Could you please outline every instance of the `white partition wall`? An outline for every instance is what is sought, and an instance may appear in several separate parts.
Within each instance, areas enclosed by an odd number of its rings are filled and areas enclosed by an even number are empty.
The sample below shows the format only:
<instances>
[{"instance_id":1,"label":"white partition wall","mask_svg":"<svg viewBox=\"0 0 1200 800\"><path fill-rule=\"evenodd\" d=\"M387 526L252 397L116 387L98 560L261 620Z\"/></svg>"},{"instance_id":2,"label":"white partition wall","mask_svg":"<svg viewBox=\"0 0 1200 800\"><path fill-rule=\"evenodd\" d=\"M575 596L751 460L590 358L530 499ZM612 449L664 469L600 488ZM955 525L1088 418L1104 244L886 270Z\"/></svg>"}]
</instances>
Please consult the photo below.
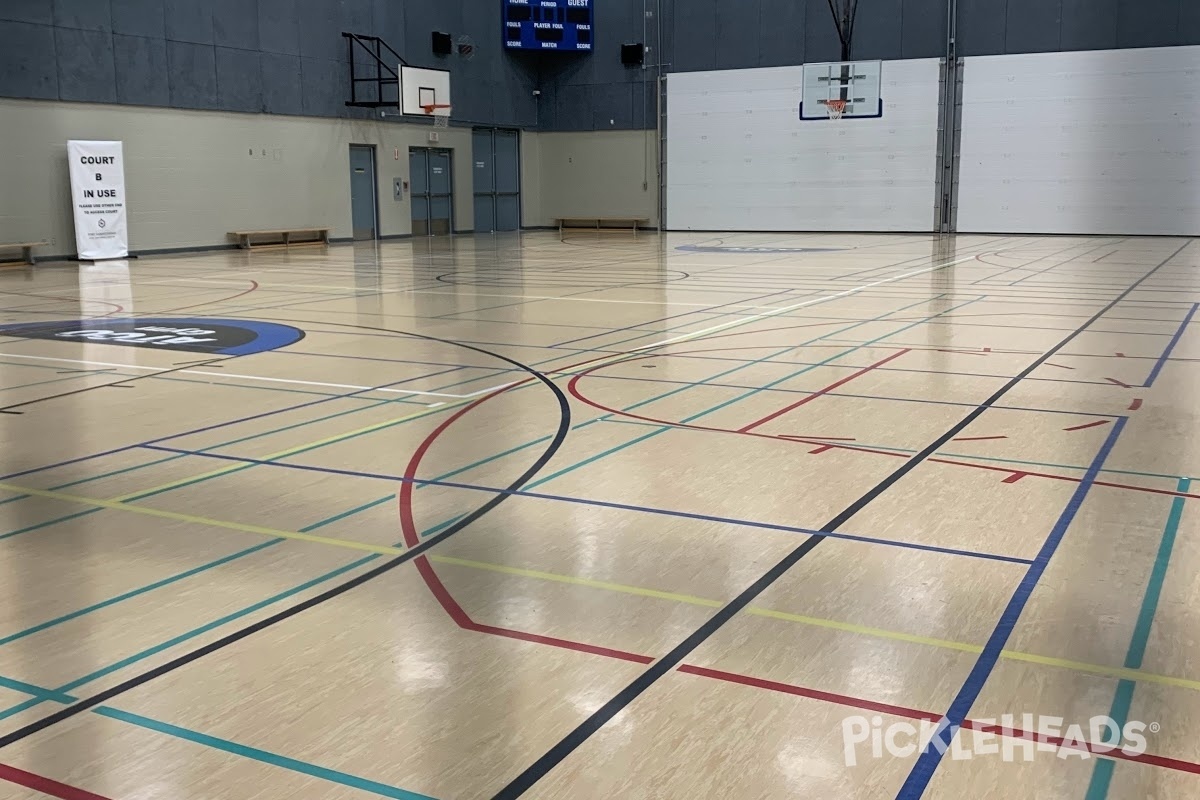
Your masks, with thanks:
<instances>
[{"instance_id":1,"label":"white partition wall","mask_svg":"<svg viewBox=\"0 0 1200 800\"><path fill-rule=\"evenodd\" d=\"M1200 225L1200 47L1161 48L979 57L965 59L957 229L964 232L1197 235Z\"/></svg>"},{"instance_id":2,"label":"white partition wall","mask_svg":"<svg viewBox=\"0 0 1200 800\"><path fill-rule=\"evenodd\" d=\"M885 111L881 118L801 121L799 110L803 80L802 66L670 74L667 91L667 228L674 230L792 231L931 231L935 221L939 76L938 59L883 62L881 92Z\"/></svg>"}]
</instances>

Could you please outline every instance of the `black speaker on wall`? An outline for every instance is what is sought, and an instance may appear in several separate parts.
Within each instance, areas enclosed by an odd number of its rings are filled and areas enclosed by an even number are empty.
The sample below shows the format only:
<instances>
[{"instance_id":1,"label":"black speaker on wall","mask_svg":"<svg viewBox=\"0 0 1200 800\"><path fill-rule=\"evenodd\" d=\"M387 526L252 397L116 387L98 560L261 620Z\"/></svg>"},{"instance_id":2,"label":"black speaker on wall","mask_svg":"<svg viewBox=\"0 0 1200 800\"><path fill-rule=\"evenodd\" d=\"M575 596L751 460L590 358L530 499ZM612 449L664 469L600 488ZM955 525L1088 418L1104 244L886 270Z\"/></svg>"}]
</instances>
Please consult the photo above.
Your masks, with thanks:
<instances>
[{"instance_id":1,"label":"black speaker on wall","mask_svg":"<svg viewBox=\"0 0 1200 800\"><path fill-rule=\"evenodd\" d=\"M630 66L639 66L643 64L645 52L645 48L643 43L637 43L635 44L623 44L621 48L621 59L623 65Z\"/></svg>"},{"instance_id":2,"label":"black speaker on wall","mask_svg":"<svg viewBox=\"0 0 1200 800\"><path fill-rule=\"evenodd\" d=\"M432 50L435 55L448 55L452 54L453 48L452 36L448 33L438 32L436 31L432 33Z\"/></svg>"}]
</instances>

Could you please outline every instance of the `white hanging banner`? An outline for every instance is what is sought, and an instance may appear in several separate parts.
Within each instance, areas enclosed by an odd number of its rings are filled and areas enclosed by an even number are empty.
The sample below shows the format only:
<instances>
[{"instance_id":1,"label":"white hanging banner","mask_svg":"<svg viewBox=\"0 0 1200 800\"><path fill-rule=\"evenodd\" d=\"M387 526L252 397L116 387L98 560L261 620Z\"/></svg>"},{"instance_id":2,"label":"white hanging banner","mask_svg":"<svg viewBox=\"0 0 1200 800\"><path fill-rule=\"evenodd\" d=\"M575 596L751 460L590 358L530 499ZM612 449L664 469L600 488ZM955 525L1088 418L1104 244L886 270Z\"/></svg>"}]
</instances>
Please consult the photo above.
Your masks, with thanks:
<instances>
[{"instance_id":1,"label":"white hanging banner","mask_svg":"<svg viewBox=\"0 0 1200 800\"><path fill-rule=\"evenodd\" d=\"M119 142L77 141L68 141L68 153L78 256L80 260L123 259L128 256L128 240L123 161L123 144Z\"/></svg>"}]
</instances>

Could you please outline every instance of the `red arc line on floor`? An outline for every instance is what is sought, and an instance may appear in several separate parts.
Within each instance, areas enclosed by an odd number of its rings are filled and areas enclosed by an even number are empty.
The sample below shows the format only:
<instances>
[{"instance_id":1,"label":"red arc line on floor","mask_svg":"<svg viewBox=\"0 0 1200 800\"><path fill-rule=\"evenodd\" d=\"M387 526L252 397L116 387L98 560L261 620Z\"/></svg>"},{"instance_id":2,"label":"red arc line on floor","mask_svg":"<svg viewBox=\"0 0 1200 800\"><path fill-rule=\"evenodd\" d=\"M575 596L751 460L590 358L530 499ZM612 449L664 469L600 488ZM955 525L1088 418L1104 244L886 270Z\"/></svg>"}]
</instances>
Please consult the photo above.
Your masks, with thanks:
<instances>
[{"instance_id":1,"label":"red arc line on floor","mask_svg":"<svg viewBox=\"0 0 1200 800\"><path fill-rule=\"evenodd\" d=\"M999 440L1009 438L1005 435L995 435L991 436L963 437L958 437L952 440L955 441L965 442L974 441Z\"/></svg>"},{"instance_id":2,"label":"red arc line on floor","mask_svg":"<svg viewBox=\"0 0 1200 800\"><path fill-rule=\"evenodd\" d=\"M1143 399L1137 398L1139 399L1134 399L1128 409L1132 411L1141 409L1143 403Z\"/></svg>"},{"instance_id":3,"label":"red arc line on floor","mask_svg":"<svg viewBox=\"0 0 1200 800\"><path fill-rule=\"evenodd\" d=\"M859 370L789 405L738 430L739 433L746 433L766 423L784 415L882 366L911 351L910 349L903 349L885 358Z\"/></svg>"},{"instance_id":4,"label":"red arc line on floor","mask_svg":"<svg viewBox=\"0 0 1200 800\"><path fill-rule=\"evenodd\" d=\"M110 800L103 796L7 765L0 764L0 780L22 786L60 800Z\"/></svg>"},{"instance_id":5,"label":"red arc line on floor","mask_svg":"<svg viewBox=\"0 0 1200 800\"><path fill-rule=\"evenodd\" d=\"M1132 386L1119 380L1114 378L1109 377L1104 379L1115 385L1120 386L1124 388L1132 388Z\"/></svg>"},{"instance_id":6,"label":"red arc line on floor","mask_svg":"<svg viewBox=\"0 0 1200 800\"><path fill-rule=\"evenodd\" d=\"M1048 362L1044 362L1046 366L1056 367L1062 369L1073 370L1076 368L1074 367Z\"/></svg>"}]
</instances>

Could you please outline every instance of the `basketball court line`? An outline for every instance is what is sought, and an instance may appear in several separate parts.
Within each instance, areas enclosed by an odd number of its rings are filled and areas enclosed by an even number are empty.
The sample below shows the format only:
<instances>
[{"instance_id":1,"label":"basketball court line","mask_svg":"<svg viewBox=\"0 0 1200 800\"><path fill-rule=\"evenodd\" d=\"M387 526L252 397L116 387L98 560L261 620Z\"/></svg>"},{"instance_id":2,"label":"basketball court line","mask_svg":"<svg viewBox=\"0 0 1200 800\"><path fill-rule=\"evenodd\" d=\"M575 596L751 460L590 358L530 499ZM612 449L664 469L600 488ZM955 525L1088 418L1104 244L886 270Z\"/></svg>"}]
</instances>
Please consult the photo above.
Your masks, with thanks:
<instances>
[{"instance_id":1,"label":"basketball court line","mask_svg":"<svg viewBox=\"0 0 1200 800\"><path fill-rule=\"evenodd\" d=\"M663 656L515 778L495 795L495 800L508 800L519 797L553 769L616 715L626 708L662 677L670 672L740 611L769 587L822 541L821 536L814 536L793 550L668 653ZM1162 260L1073 332L1048 350L966 416L822 527L822 531L835 531L881 494L956 436L1035 369L1072 341L1182 251L1186 243ZM1123 428L1123 420L1113 426L1112 434L1118 434ZM1081 480L1079 490L1089 485ZM1094 463L1096 471L1103 463Z\"/></svg>"},{"instance_id":2,"label":"basketball court line","mask_svg":"<svg viewBox=\"0 0 1200 800\"><path fill-rule=\"evenodd\" d=\"M17 768L6 764L0 764L0 780L27 788L42 794L62 800L109 800L103 796L26 771Z\"/></svg>"}]
</instances>

